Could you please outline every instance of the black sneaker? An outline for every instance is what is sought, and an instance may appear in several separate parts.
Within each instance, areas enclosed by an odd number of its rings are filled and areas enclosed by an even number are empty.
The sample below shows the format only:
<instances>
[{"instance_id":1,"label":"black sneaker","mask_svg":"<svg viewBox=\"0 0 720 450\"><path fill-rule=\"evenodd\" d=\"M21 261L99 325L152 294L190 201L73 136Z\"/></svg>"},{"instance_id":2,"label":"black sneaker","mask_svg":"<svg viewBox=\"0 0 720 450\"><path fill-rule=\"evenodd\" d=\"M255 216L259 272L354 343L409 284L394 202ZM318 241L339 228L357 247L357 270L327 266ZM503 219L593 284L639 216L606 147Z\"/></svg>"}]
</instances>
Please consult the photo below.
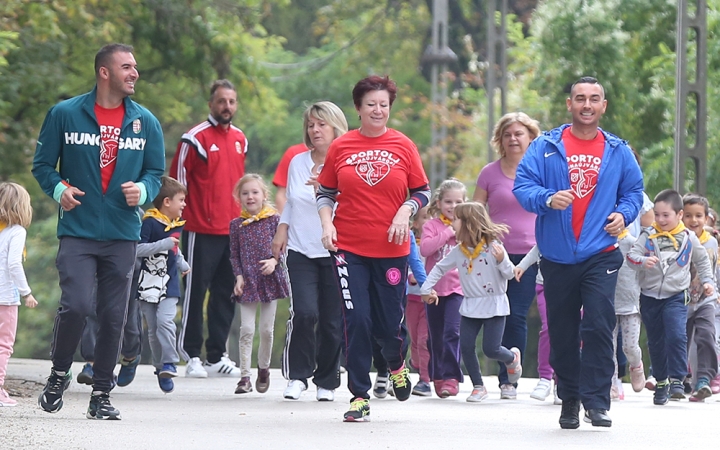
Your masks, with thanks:
<instances>
[{"instance_id":1,"label":"black sneaker","mask_svg":"<svg viewBox=\"0 0 720 450\"><path fill-rule=\"evenodd\" d=\"M370 422L370 415L369 400L361 398L355 398L351 403L350 409L344 414L344 422Z\"/></svg>"},{"instance_id":2,"label":"black sneaker","mask_svg":"<svg viewBox=\"0 0 720 450\"><path fill-rule=\"evenodd\" d=\"M670 382L669 393L670 399L679 401L685 399L685 389L682 382L678 380L674 380Z\"/></svg>"},{"instance_id":3,"label":"black sneaker","mask_svg":"<svg viewBox=\"0 0 720 450\"><path fill-rule=\"evenodd\" d=\"M669 399L669 384L666 380L662 382L658 382L655 388L653 400L654 404L659 406L667 404Z\"/></svg>"},{"instance_id":4,"label":"black sneaker","mask_svg":"<svg viewBox=\"0 0 720 450\"><path fill-rule=\"evenodd\" d=\"M390 380L392 384L392 391L394 396L400 401L405 401L410 397L412 390L411 383L409 377L409 370L403 363L403 366L395 372L390 374Z\"/></svg>"},{"instance_id":5,"label":"black sneaker","mask_svg":"<svg viewBox=\"0 0 720 450\"><path fill-rule=\"evenodd\" d=\"M109 393L105 392L98 392L94 391L91 396L89 406L86 415L87 419L108 420L121 420L120 411L112 406L109 399Z\"/></svg>"},{"instance_id":6,"label":"black sneaker","mask_svg":"<svg viewBox=\"0 0 720 450\"><path fill-rule=\"evenodd\" d=\"M64 392L72 381L72 374L70 370L64 372L56 371L52 368L51 374L48 378L44 388L38 399L38 404L44 411L52 413L59 411L63 405L63 401L62 397Z\"/></svg>"}]
</instances>

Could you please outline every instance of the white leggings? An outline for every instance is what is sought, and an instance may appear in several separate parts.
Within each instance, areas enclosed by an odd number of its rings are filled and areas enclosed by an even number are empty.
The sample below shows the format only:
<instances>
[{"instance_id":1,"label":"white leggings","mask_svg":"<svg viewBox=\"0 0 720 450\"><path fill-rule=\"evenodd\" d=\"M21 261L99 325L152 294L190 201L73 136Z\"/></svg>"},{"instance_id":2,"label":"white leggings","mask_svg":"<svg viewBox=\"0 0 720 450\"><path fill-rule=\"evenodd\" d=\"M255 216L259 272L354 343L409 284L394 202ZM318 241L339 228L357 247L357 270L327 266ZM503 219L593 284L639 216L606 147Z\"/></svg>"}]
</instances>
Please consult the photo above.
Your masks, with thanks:
<instances>
[{"instance_id":1,"label":"white leggings","mask_svg":"<svg viewBox=\"0 0 720 450\"><path fill-rule=\"evenodd\" d=\"M276 300L268 303L243 303L240 305L241 319L241 325L239 343L241 377L249 377L251 374L250 370L253 345L253 340L255 332L255 318L258 306L260 307L260 340L258 350L258 368L264 369L269 368L272 354L274 324L277 305Z\"/></svg>"},{"instance_id":2,"label":"white leggings","mask_svg":"<svg viewBox=\"0 0 720 450\"><path fill-rule=\"evenodd\" d=\"M642 352L639 345L639 341L641 326L641 315L638 313L626 315L616 315L617 321L616 326L613 332L613 358L615 367L613 379L614 384L618 377L617 348L617 337L618 327L622 330L622 336L623 350L628 360L628 369L638 367L642 361Z\"/></svg>"}]
</instances>

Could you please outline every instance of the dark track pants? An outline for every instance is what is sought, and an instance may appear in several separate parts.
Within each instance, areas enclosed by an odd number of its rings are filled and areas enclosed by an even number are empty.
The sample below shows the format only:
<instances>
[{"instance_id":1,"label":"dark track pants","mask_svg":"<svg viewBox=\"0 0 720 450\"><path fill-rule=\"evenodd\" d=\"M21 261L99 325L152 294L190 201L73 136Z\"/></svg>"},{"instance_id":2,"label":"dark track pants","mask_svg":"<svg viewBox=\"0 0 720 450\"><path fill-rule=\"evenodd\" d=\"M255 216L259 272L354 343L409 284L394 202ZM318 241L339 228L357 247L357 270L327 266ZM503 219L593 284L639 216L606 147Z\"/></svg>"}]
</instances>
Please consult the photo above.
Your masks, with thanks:
<instances>
[{"instance_id":1,"label":"dark track pants","mask_svg":"<svg viewBox=\"0 0 720 450\"><path fill-rule=\"evenodd\" d=\"M320 387L331 390L336 389L340 384L339 370L342 335L342 306L331 257L319 258L309 258L298 252L290 250L287 257L287 263L291 292L290 317L287 323L286 340L283 355L282 368L284 377L289 380L301 380L307 384L307 379L313 377L313 383Z\"/></svg>"},{"instance_id":2,"label":"dark track pants","mask_svg":"<svg viewBox=\"0 0 720 450\"><path fill-rule=\"evenodd\" d=\"M407 274L407 256L394 258L373 258L365 257L341 250L333 255L333 264L343 303L343 312L346 366L348 374L348 387L354 398L369 398L368 392L372 386L369 373L372 362L372 339L375 338L381 346L383 357L387 361L389 370L393 371L402 367L405 359L405 350L406 332L402 324L404 313L403 303Z\"/></svg>"},{"instance_id":3,"label":"dark track pants","mask_svg":"<svg viewBox=\"0 0 720 450\"><path fill-rule=\"evenodd\" d=\"M205 342L207 362L217 363L226 351L226 344L235 312L235 305L231 298L235 283L235 279L230 261L229 235L210 235L183 231L182 237L183 249L192 271L185 277L185 293L183 307L182 325L178 339L181 357L186 360L200 356L203 342L203 308L208 288L210 293L207 305L207 318L208 338Z\"/></svg>"},{"instance_id":4,"label":"dark track pants","mask_svg":"<svg viewBox=\"0 0 720 450\"><path fill-rule=\"evenodd\" d=\"M56 262L61 290L60 307L55 319L51 357L54 369L58 371L68 371L72 365L73 357L81 338L86 318L95 310L98 322L98 329L94 355L93 376L94 390L108 392L113 388L113 371L117 362L126 318L137 244L135 241L95 241L71 237L61 237ZM95 295L95 283L97 279L97 295Z\"/></svg>"},{"instance_id":5,"label":"dark track pants","mask_svg":"<svg viewBox=\"0 0 720 450\"><path fill-rule=\"evenodd\" d=\"M620 250L616 250L598 254L579 264L559 264L543 258L539 267L543 274L547 308L549 334L551 347L550 361L558 380L558 395L562 400L580 399L586 409L610 409L610 389L614 370L612 334L616 323L614 304L614 294L617 281L617 270L621 267L623 260ZM582 359L580 352L582 340Z\"/></svg>"}]
</instances>

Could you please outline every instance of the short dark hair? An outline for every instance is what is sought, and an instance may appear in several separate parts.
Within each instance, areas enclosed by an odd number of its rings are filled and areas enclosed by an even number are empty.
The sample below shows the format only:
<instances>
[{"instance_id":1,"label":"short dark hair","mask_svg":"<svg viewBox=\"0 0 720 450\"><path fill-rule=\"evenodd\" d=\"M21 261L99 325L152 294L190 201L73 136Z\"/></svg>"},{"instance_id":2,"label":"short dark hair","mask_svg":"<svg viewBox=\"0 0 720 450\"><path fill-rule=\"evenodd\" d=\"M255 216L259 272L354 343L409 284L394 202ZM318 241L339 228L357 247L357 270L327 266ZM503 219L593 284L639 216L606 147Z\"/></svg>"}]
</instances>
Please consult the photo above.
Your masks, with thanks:
<instances>
[{"instance_id":1,"label":"short dark hair","mask_svg":"<svg viewBox=\"0 0 720 450\"><path fill-rule=\"evenodd\" d=\"M605 95L605 90L603 86L595 77L587 76L583 76L576 81L572 84L570 89L570 93L572 96L572 92L575 86L579 84L589 84L598 85L601 89L603 96L604 99Z\"/></svg>"},{"instance_id":2,"label":"short dark hair","mask_svg":"<svg viewBox=\"0 0 720 450\"><path fill-rule=\"evenodd\" d=\"M164 175L161 179L161 186L158 194L152 202L156 209L160 209L162 206L165 198L173 199L177 195L181 193L187 195L187 190L185 186L173 178Z\"/></svg>"},{"instance_id":3,"label":"short dark hair","mask_svg":"<svg viewBox=\"0 0 720 450\"><path fill-rule=\"evenodd\" d=\"M694 205L699 205L704 206L705 216L709 216L709 211L710 209L708 200L704 197L698 194L688 193L683 198L683 206Z\"/></svg>"},{"instance_id":4,"label":"short dark hair","mask_svg":"<svg viewBox=\"0 0 720 450\"><path fill-rule=\"evenodd\" d=\"M119 43L114 43L112 44L108 44L102 47L97 53L95 57L94 66L96 77L99 75L99 69L102 67L107 67L113 54L120 52L127 53L132 53L134 50L132 46L130 45Z\"/></svg>"},{"instance_id":5,"label":"short dark hair","mask_svg":"<svg viewBox=\"0 0 720 450\"><path fill-rule=\"evenodd\" d=\"M223 88L237 92L235 87L234 87L233 83L226 79L221 79L213 82L210 89L210 101L212 101L215 93L219 88Z\"/></svg>"},{"instance_id":6,"label":"short dark hair","mask_svg":"<svg viewBox=\"0 0 720 450\"><path fill-rule=\"evenodd\" d=\"M683 199L681 195L676 191L671 189L666 189L657 194L654 200L654 203L663 202L669 204L674 211L678 214L683 208Z\"/></svg>"},{"instance_id":7,"label":"short dark hair","mask_svg":"<svg viewBox=\"0 0 720 450\"><path fill-rule=\"evenodd\" d=\"M397 84L387 76L383 77L376 75L372 75L361 80L354 86L352 93L354 104L358 108L361 106L363 97L370 91L380 91L384 90L388 92L391 107L397 96Z\"/></svg>"}]
</instances>

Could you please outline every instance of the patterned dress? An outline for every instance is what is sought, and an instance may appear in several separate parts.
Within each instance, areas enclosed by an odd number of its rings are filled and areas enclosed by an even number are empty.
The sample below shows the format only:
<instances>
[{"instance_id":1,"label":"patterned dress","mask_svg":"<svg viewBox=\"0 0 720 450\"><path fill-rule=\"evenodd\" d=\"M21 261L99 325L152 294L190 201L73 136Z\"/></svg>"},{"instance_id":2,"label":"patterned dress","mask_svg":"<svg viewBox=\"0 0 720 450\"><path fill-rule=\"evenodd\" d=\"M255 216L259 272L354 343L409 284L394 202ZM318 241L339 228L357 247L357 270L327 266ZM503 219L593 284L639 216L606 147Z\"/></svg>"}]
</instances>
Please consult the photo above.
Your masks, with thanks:
<instances>
[{"instance_id":1,"label":"patterned dress","mask_svg":"<svg viewBox=\"0 0 720 450\"><path fill-rule=\"evenodd\" d=\"M230 223L230 246L231 254L230 259L235 277L241 274L244 278L243 295L239 297L232 295L232 300L241 303L252 303L261 302L266 303L289 296L285 268L279 263L272 274L266 275L261 274L260 261L272 258L271 243L279 222L279 215L276 214L270 217L242 226L243 218L235 218Z\"/></svg>"}]
</instances>

